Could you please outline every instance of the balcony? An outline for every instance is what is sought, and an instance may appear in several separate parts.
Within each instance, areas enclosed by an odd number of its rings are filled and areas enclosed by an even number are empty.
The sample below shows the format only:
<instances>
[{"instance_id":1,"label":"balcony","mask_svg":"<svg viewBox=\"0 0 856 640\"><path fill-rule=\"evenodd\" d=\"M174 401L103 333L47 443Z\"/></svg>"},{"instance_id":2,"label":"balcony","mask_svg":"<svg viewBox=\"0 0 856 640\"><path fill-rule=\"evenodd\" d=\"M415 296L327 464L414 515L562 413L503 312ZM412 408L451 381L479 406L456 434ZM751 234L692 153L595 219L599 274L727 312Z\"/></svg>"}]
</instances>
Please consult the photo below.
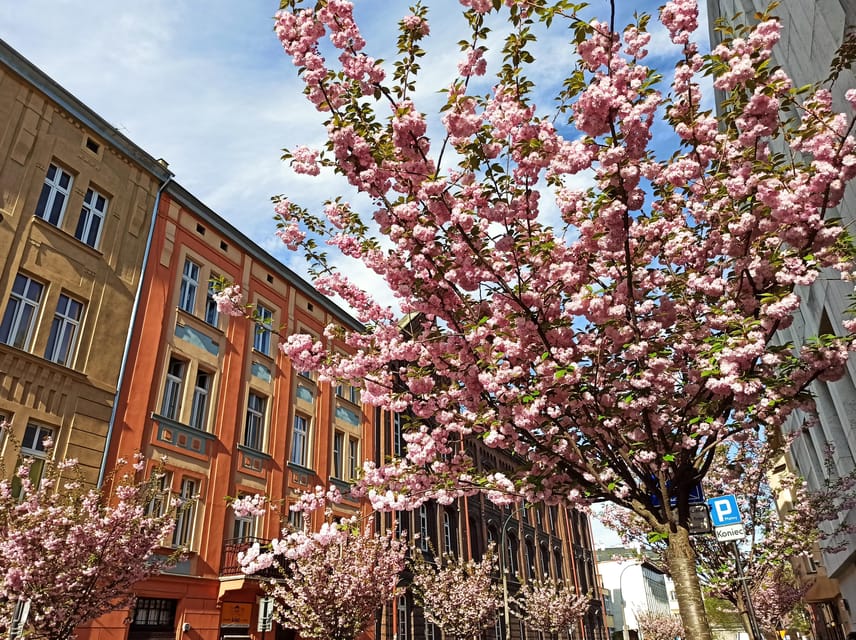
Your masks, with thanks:
<instances>
[{"instance_id":1,"label":"balcony","mask_svg":"<svg viewBox=\"0 0 856 640\"><path fill-rule=\"evenodd\" d=\"M220 573L220 577L230 577L234 576L241 577L267 579L280 577L279 570L274 566L268 568L258 573L247 576L242 572L240 564L238 560L238 553L243 552L250 548L254 543L258 543L262 547L270 543L269 539L258 538L254 537L238 538L224 540L223 557Z\"/></svg>"}]
</instances>

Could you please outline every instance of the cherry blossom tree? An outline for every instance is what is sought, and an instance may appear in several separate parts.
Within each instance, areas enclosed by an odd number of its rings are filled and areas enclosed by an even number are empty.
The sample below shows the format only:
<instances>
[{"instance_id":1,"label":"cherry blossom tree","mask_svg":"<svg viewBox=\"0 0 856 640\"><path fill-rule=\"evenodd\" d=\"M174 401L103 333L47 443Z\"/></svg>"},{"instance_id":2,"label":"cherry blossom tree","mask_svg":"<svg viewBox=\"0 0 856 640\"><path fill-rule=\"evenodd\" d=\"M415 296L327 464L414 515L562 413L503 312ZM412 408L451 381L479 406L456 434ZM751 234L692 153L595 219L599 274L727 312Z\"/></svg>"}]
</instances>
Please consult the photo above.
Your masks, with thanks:
<instances>
[{"instance_id":1,"label":"cherry blossom tree","mask_svg":"<svg viewBox=\"0 0 856 640\"><path fill-rule=\"evenodd\" d=\"M801 607L805 593L808 587L799 585L789 567L784 566L767 574L763 582L756 590L754 596L756 604L756 615L761 629L775 637L778 630L792 627L795 621L804 622L800 619L802 612Z\"/></svg>"},{"instance_id":2,"label":"cherry blossom tree","mask_svg":"<svg viewBox=\"0 0 856 640\"><path fill-rule=\"evenodd\" d=\"M417 601L423 607L426 619L435 624L446 634L453 636L459 640L479 639L483 630L494 624L503 604L502 592L495 579L498 574L498 567L494 548L492 544L480 561L460 559L450 555L443 555L439 566L426 561L418 550L414 553L412 589Z\"/></svg>"},{"instance_id":3,"label":"cherry blossom tree","mask_svg":"<svg viewBox=\"0 0 856 640\"><path fill-rule=\"evenodd\" d=\"M140 581L157 573L178 556L163 557L155 553L175 525L175 509L166 509L162 515L150 515L147 508L159 490L156 471L150 481L137 480L146 462L140 456L126 474L121 468L107 480L113 491L108 495L85 485L76 460L46 461L41 482L30 482L32 459L24 458L17 468L14 481L7 478L0 480L0 631L20 633L35 640L65 640L73 637L75 628L108 612L129 607L134 601L134 586ZM49 438L45 445L48 453L52 447Z\"/></svg>"},{"instance_id":4,"label":"cherry blossom tree","mask_svg":"<svg viewBox=\"0 0 856 640\"><path fill-rule=\"evenodd\" d=\"M715 462L702 484L705 496L732 494L737 499L746 535L737 546L744 575L756 608L761 604L783 618L799 601L790 585L792 581L785 581L781 590L770 586L779 582L779 577L790 575L791 561L805 554L812 554L816 544L832 553L842 550L856 528L839 517L856 505L856 472L844 477L832 473L833 451L827 451L826 461L830 471L824 485L816 490L810 490L803 479L784 469L783 451L789 444L778 439L773 444L763 437L732 441L719 447ZM697 557L698 571L708 595L728 601L737 609L746 630L752 633L743 581L736 569L733 545L719 544L712 535L699 535L690 538ZM647 546L667 561L664 541L650 537L644 522L628 510L608 506L601 515L602 520L621 534L627 544ZM781 514L777 506L787 502L787 509Z\"/></svg>"},{"instance_id":5,"label":"cherry blossom tree","mask_svg":"<svg viewBox=\"0 0 856 640\"><path fill-rule=\"evenodd\" d=\"M284 627L298 631L301 637L322 640L353 640L370 624L378 610L396 595L399 576L404 567L406 544L388 535L372 534L368 528L359 528L355 522L334 524L329 522L323 524L318 532L304 530L283 534L283 539L271 541L269 548L261 548L257 542L238 558L245 573L250 574L272 567L278 570L278 580L261 582L266 593L274 599L274 618ZM262 501L242 500L238 509L248 509L247 513L257 513Z\"/></svg>"},{"instance_id":6,"label":"cherry blossom tree","mask_svg":"<svg viewBox=\"0 0 856 640\"><path fill-rule=\"evenodd\" d=\"M289 335L280 346L298 370L319 369L321 379L346 379L361 386L364 402L414 415L406 459L366 470L362 488L377 509L412 508L425 499L449 500L480 490L501 504L513 492L532 502L583 504L605 500L630 509L664 540L685 627L694 640L711 639L688 531L689 494L713 467L718 444L740 434L775 433L795 407L809 407L811 381L837 379L854 345L853 336L820 336L797 348L776 340L801 305L796 287L811 284L821 272L854 278L854 244L833 213L856 169L852 114L834 113L827 89L798 90L770 58L781 28L771 15L759 14L755 24L735 28L707 55L694 42L698 13L695 0L668 0L658 15L673 46L674 68L661 73L645 64L650 38L647 16L617 28L614 1L605 19L589 19L569 0L462 0L462 60L443 88L446 100L437 116L422 111L419 70L431 30L427 6L418 4L399 22L398 52L388 64L372 58L348 0L284 0L274 28L327 129L327 141L320 150L300 146L285 152L295 171L324 179L321 169L336 171L372 203L367 213L336 197L317 215L284 197L277 201L278 235L288 247L302 247L312 264L315 286L324 294L340 296L366 326L360 333L330 326L324 337L344 340L348 352L326 353L324 342L308 335ZM406 319L379 304L327 258L325 244L368 267L385 281ZM516 457L514 473L477 473L462 443L471 436ZM705 74L726 96L720 118L705 108L701 83ZM537 50L558 31L572 38L564 55ZM652 147L655 128L659 142L674 140L673 150ZM557 73L556 59L564 61L567 73Z\"/></svg>"},{"instance_id":7,"label":"cherry blossom tree","mask_svg":"<svg viewBox=\"0 0 856 640\"><path fill-rule=\"evenodd\" d=\"M591 604L590 596L578 594L573 585L565 581L548 580L532 580L524 582L520 591L515 598L515 602L521 610L521 616L533 630L560 637L576 626L578 620L586 614Z\"/></svg>"},{"instance_id":8,"label":"cherry blossom tree","mask_svg":"<svg viewBox=\"0 0 856 640\"><path fill-rule=\"evenodd\" d=\"M659 612L644 611L636 613L636 618L639 629L642 633L643 640L674 640L687 637L682 623L680 617L671 614Z\"/></svg>"}]
</instances>

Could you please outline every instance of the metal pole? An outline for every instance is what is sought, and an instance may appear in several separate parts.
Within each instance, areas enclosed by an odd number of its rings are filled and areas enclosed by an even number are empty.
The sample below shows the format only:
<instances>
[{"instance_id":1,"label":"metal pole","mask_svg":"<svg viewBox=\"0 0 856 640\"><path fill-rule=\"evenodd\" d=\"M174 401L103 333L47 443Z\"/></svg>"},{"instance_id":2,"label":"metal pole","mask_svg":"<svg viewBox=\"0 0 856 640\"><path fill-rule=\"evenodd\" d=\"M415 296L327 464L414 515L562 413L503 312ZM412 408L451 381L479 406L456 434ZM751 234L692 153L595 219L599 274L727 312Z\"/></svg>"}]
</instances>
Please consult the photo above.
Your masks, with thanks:
<instances>
[{"instance_id":1,"label":"metal pole","mask_svg":"<svg viewBox=\"0 0 856 640\"><path fill-rule=\"evenodd\" d=\"M505 628L504 632L505 640L511 640L510 627L510 612L508 598L508 585L504 554L506 539L506 529L511 518L516 514L513 509L503 522L500 538L500 547L499 551L500 559L500 565L502 576L503 599L504 613L504 620Z\"/></svg>"},{"instance_id":2,"label":"metal pole","mask_svg":"<svg viewBox=\"0 0 856 640\"><path fill-rule=\"evenodd\" d=\"M760 631L751 597L750 590L744 574L738 546L736 541L732 541L730 544L735 558L736 568L739 580L742 584L746 606L747 616L748 616L753 640L763 640L763 636Z\"/></svg>"},{"instance_id":3,"label":"metal pole","mask_svg":"<svg viewBox=\"0 0 856 640\"><path fill-rule=\"evenodd\" d=\"M635 562L624 567L620 573L619 580L619 590L621 597L621 601L622 605L621 610L622 616L623 638L625 640L629 640L629 630L626 615L626 600L623 591L623 576L626 570L631 567L638 565Z\"/></svg>"}]
</instances>

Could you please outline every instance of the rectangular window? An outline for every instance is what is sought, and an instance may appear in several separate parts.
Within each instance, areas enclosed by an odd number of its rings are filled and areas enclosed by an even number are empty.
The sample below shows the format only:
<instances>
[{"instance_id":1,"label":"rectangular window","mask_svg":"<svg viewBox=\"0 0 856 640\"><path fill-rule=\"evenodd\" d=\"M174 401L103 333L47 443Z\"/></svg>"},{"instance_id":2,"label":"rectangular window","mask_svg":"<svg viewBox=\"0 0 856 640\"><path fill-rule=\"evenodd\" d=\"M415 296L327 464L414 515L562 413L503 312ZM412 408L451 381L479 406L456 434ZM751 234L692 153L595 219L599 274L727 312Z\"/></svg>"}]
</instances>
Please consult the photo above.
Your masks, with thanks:
<instances>
[{"instance_id":1,"label":"rectangular window","mask_svg":"<svg viewBox=\"0 0 856 640\"><path fill-rule=\"evenodd\" d=\"M398 625L397 640L408 640L408 613L407 600L405 595L401 595L398 599L397 613L398 621Z\"/></svg>"},{"instance_id":2,"label":"rectangular window","mask_svg":"<svg viewBox=\"0 0 856 640\"><path fill-rule=\"evenodd\" d=\"M28 349L37 317L44 285L18 273L15 279L10 297L0 327L0 341L16 348L24 350Z\"/></svg>"},{"instance_id":3,"label":"rectangular window","mask_svg":"<svg viewBox=\"0 0 856 640\"><path fill-rule=\"evenodd\" d=\"M60 294L52 324L44 358L69 367L73 359L75 344L83 308L83 304L64 294Z\"/></svg>"},{"instance_id":4,"label":"rectangular window","mask_svg":"<svg viewBox=\"0 0 856 640\"><path fill-rule=\"evenodd\" d=\"M167 631L173 629L174 624L177 600L146 598L141 597L136 599L133 617L130 625L131 629L162 630Z\"/></svg>"},{"instance_id":5,"label":"rectangular window","mask_svg":"<svg viewBox=\"0 0 856 640\"><path fill-rule=\"evenodd\" d=\"M419 508L418 514L419 520L419 537L420 535L419 544L421 549L428 551L430 542L429 533L429 527L427 506L423 503Z\"/></svg>"},{"instance_id":6,"label":"rectangular window","mask_svg":"<svg viewBox=\"0 0 856 640\"><path fill-rule=\"evenodd\" d=\"M270 356L271 331L273 319L273 311L260 304L257 304L256 312L257 318L256 331L254 337L253 349L265 355Z\"/></svg>"},{"instance_id":7,"label":"rectangular window","mask_svg":"<svg viewBox=\"0 0 856 640\"><path fill-rule=\"evenodd\" d=\"M99 243L101 233L105 217L108 202L107 198L92 188L88 188L84 200L76 228L75 233L76 238L93 248L97 248Z\"/></svg>"},{"instance_id":8,"label":"rectangular window","mask_svg":"<svg viewBox=\"0 0 856 640\"><path fill-rule=\"evenodd\" d=\"M180 288L178 307L188 313L194 313L199 280L200 267L190 259L186 259L183 270Z\"/></svg>"},{"instance_id":9,"label":"rectangular window","mask_svg":"<svg viewBox=\"0 0 856 640\"><path fill-rule=\"evenodd\" d=\"M289 509L288 516L288 521L291 526L294 530L302 530L304 521L303 512L301 511L296 511Z\"/></svg>"},{"instance_id":10,"label":"rectangular window","mask_svg":"<svg viewBox=\"0 0 856 640\"><path fill-rule=\"evenodd\" d=\"M175 528L173 532L172 543L173 547L182 546L188 546L192 541L193 531L195 519L197 491L197 480L189 478L183 478L181 484L179 496L180 502L177 515Z\"/></svg>"},{"instance_id":11,"label":"rectangular window","mask_svg":"<svg viewBox=\"0 0 856 640\"><path fill-rule=\"evenodd\" d=\"M266 406L266 398L253 392L249 392L244 437L243 445L247 447L261 452L264 444L264 433Z\"/></svg>"},{"instance_id":12,"label":"rectangular window","mask_svg":"<svg viewBox=\"0 0 856 640\"><path fill-rule=\"evenodd\" d=\"M217 305L214 295L216 292L216 283L214 279L218 276L212 275L209 280L206 297L205 311L205 315L204 319L207 324L217 327L219 317Z\"/></svg>"},{"instance_id":13,"label":"rectangular window","mask_svg":"<svg viewBox=\"0 0 856 640\"><path fill-rule=\"evenodd\" d=\"M194 387L193 394L190 419L190 426L202 430L206 428L208 405L208 401L211 379L211 374L202 370L198 370Z\"/></svg>"},{"instance_id":14,"label":"rectangular window","mask_svg":"<svg viewBox=\"0 0 856 640\"><path fill-rule=\"evenodd\" d=\"M61 226L63 216L72 184L72 176L51 162L48 168L46 176L35 211L36 216L57 227Z\"/></svg>"},{"instance_id":15,"label":"rectangular window","mask_svg":"<svg viewBox=\"0 0 856 640\"><path fill-rule=\"evenodd\" d=\"M9 630L11 640L17 640L22 638L27 625L30 606L30 600L18 600L15 605Z\"/></svg>"},{"instance_id":16,"label":"rectangular window","mask_svg":"<svg viewBox=\"0 0 856 640\"><path fill-rule=\"evenodd\" d=\"M349 446L349 462L350 480L356 480L360 466L359 459L359 440L351 437L348 442Z\"/></svg>"},{"instance_id":17,"label":"rectangular window","mask_svg":"<svg viewBox=\"0 0 856 640\"><path fill-rule=\"evenodd\" d=\"M43 476L47 459L47 447L44 440L54 438L54 429L34 423L29 423L25 430L24 436L21 442L19 464L22 459L27 458L32 460L29 470L29 479L34 487L38 486ZM13 495L20 497L22 488L19 478L15 477L12 483L12 491Z\"/></svg>"},{"instance_id":18,"label":"rectangular window","mask_svg":"<svg viewBox=\"0 0 856 640\"><path fill-rule=\"evenodd\" d=\"M291 463L306 467L308 455L308 421L306 417L295 413L293 425L292 442L290 461Z\"/></svg>"},{"instance_id":19,"label":"rectangular window","mask_svg":"<svg viewBox=\"0 0 856 640\"><path fill-rule=\"evenodd\" d=\"M186 368L186 364L181 360L174 358L170 358L168 366L164 388L163 400L161 410L161 415L172 420L177 420L179 419L184 379Z\"/></svg>"},{"instance_id":20,"label":"rectangular window","mask_svg":"<svg viewBox=\"0 0 856 640\"><path fill-rule=\"evenodd\" d=\"M344 433L337 431L334 433L333 448L333 476L339 479L343 479L343 460L344 450L343 452L345 438Z\"/></svg>"},{"instance_id":21,"label":"rectangular window","mask_svg":"<svg viewBox=\"0 0 856 640\"><path fill-rule=\"evenodd\" d=\"M150 516L161 516L165 513L170 502L169 497L171 492L172 480L171 472L161 472L154 482L156 489L153 493L152 497L146 508L146 513Z\"/></svg>"},{"instance_id":22,"label":"rectangular window","mask_svg":"<svg viewBox=\"0 0 856 640\"><path fill-rule=\"evenodd\" d=\"M348 389L349 393L349 401L355 404L359 404L360 400L360 393L359 388L351 384Z\"/></svg>"},{"instance_id":23,"label":"rectangular window","mask_svg":"<svg viewBox=\"0 0 856 640\"><path fill-rule=\"evenodd\" d=\"M233 532L233 539L240 541L246 541L254 537L255 533L255 518L251 517L238 517L236 516L234 521Z\"/></svg>"}]
</instances>

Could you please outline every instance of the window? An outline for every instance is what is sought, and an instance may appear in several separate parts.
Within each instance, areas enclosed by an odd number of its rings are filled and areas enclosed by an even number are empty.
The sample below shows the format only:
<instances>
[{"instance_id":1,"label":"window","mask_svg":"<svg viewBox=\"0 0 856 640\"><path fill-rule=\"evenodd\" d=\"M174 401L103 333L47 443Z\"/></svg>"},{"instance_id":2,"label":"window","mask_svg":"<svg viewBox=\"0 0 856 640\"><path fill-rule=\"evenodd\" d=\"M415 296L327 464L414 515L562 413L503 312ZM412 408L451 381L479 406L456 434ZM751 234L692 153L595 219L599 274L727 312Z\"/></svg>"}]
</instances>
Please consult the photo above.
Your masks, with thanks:
<instances>
[{"instance_id":1,"label":"window","mask_svg":"<svg viewBox=\"0 0 856 640\"><path fill-rule=\"evenodd\" d=\"M527 539L525 545L527 578L532 579L535 577L536 571L536 567L535 548L532 541Z\"/></svg>"},{"instance_id":2,"label":"window","mask_svg":"<svg viewBox=\"0 0 856 640\"><path fill-rule=\"evenodd\" d=\"M52 324L45 354L45 358L62 365L69 366L73 358L76 339L83 308L83 304L64 294L60 294Z\"/></svg>"},{"instance_id":3,"label":"window","mask_svg":"<svg viewBox=\"0 0 856 640\"><path fill-rule=\"evenodd\" d=\"M217 305L214 295L216 292L216 283L215 279L217 276L212 275L208 283L205 308L205 315L204 319L207 324L217 327L219 317Z\"/></svg>"},{"instance_id":4,"label":"window","mask_svg":"<svg viewBox=\"0 0 856 640\"><path fill-rule=\"evenodd\" d=\"M302 530L304 522L303 515L303 511L296 511L289 509L288 521L291 526L294 530Z\"/></svg>"},{"instance_id":5,"label":"window","mask_svg":"<svg viewBox=\"0 0 856 640\"><path fill-rule=\"evenodd\" d=\"M233 533L233 539L240 541L246 541L254 537L255 533L255 518L247 516L240 517L236 516L234 520Z\"/></svg>"},{"instance_id":6,"label":"window","mask_svg":"<svg viewBox=\"0 0 856 640\"><path fill-rule=\"evenodd\" d=\"M164 630L171 630L174 626L175 615L177 600L146 598L141 597L136 600L133 617L130 625L131 629L142 628L149 630L159 629Z\"/></svg>"},{"instance_id":7,"label":"window","mask_svg":"<svg viewBox=\"0 0 856 640\"><path fill-rule=\"evenodd\" d=\"M195 519L197 486L197 480L190 478L183 478L182 481L179 495L180 501L177 514L175 527L173 531L172 541L172 545L176 547L181 546L187 546L191 543Z\"/></svg>"},{"instance_id":8,"label":"window","mask_svg":"<svg viewBox=\"0 0 856 640\"><path fill-rule=\"evenodd\" d=\"M18 600L15 605L9 630L11 640L17 640L22 638L25 630L28 618L30 606L30 600Z\"/></svg>"},{"instance_id":9,"label":"window","mask_svg":"<svg viewBox=\"0 0 856 640\"><path fill-rule=\"evenodd\" d=\"M75 231L75 237L91 247L97 248L100 238L101 232L106 214L108 200L103 195L89 187L86 192L83 204Z\"/></svg>"},{"instance_id":10,"label":"window","mask_svg":"<svg viewBox=\"0 0 856 640\"><path fill-rule=\"evenodd\" d=\"M72 176L52 163L48 167L46 176L35 211L36 216L55 226L59 227L61 224L72 183Z\"/></svg>"},{"instance_id":11,"label":"window","mask_svg":"<svg viewBox=\"0 0 856 640\"><path fill-rule=\"evenodd\" d=\"M44 285L18 273L15 279L10 297L0 327L0 341L16 348L26 350L29 346L40 303Z\"/></svg>"},{"instance_id":12,"label":"window","mask_svg":"<svg viewBox=\"0 0 856 640\"><path fill-rule=\"evenodd\" d=\"M343 432L337 431L334 433L333 446L333 476L339 479L343 478L343 452L345 436Z\"/></svg>"},{"instance_id":13,"label":"window","mask_svg":"<svg viewBox=\"0 0 856 640\"><path fill-rule=\"evenodd\" d=\"M290 462L302 466L307 466L308 452L308 421L306 417L299 414L295 414L293 424L292 442Z\"/></svg>"},{"instance_id":14,"label":"window","mask_svg":"<svg viewBox=\"0 0 856 640\"><path fill-rule=\"evenodd\" d=\"M264 442L264 428L266 408L266 398L253 392L249 392L244 439L243 444L247 447L261 452Z\"/></svg>"},{"instance_id":15,"label":"window","mask_svg":"<svg viewBox=\"0 0 856 640\"><path fill-rule=\"evenodd\" d=\"M403 443L402 420L402 415L396 412L393 416L393 428L392 432L393 446L393 452L395 457L402 457L404 449Z\"/></svg>"},{"instance_id":16,"label":"window","mask_svg":"<svg viewBox=\"0 0 856 640\"><path fill-rule=\"evenodd\" d=\"M176 358L170 358L168 366L164 388L163 400L161 410L161 415L172 420L178 420L180 411L183 384L186 368L186 364L182 361Z\"/></svg>"},{"instance_id":17,"label":"window","mask_svg":"<svg viewBox=\"0 0 856 640\"><path fill-rule=\"evenodd\" d=\"M350 479L354 480L358 477L358 472L360 467L359 462L359 440L351 437L348 442L349 448L349 463Z\"/></svg>"},{"instance_id":18,"label":"window","mask_svg":"<svg viewBox=\"0 0 856 640\"><path fill-rule=\"evenodd\" d=\"M169 497L171 492L172 480L172 476L170 472L161 472L154 482L157 487L146 509L147 516L162 516L170 503Z\"/></svg>"},{"instance_id":19,"label":"window","mask_svg":"<svg viewBox=\"0 0 856 640\"><path fill-rule=\"evenodd\" d=\"M337 397L344 398L344 384L340 383L338 383L335 388L335 394Z\"/></svg>"},{"instance_id":20,"label":"window","mask_svg":"<svg viewBox=\"0 0 856 640\"><path fill-rule=\"evenodd\" d=\"M28 423L20 447L20 459L27 458L32 460L29 470L29 479L34 487L38 486L43 476L47 459L47 448L45 440L54 438L54 429L34 423ZM15 477L13 481L12 494L21 497L22 486L19 478Z\"/></svg>"},{"instance_id":21,"label":"window","mask_svg":"<svg viewBox=\"0 0 856 640\"><path fill-rule=\"evenodd\" d=\"M452 519L452 515L448 510L444 510L443 519L444 552L451 554L456 552L456 537L455 524Z\"/></svg>"},{"instance_id":22,"label":"window","mask_svg":"<svg viewBox=\"0 0 856 640\"><path fill-rule=\"evenodd\" d=\"M273 320L273 312L269 309L258 303L256 310L257 318L256 331L254 337L253 349L265 355L270 355L271 328Z\"/></svg>"},{"instance_id":23,"label":"window","mask_svg":"<svg viewBox=\"0 0 856 640\"><path fill-rule=\"evenodd\" d=\"M190 426L202 430L206 428L208 405L208 400L211 378L211 374L202 370L198 370L196 376L191 407Z\"/></svg>"},{"instance_id":24,"label":"window","mask_svg":"<svg viewBox=\"0 0 856 640\"><path fill-rule=\"evenodd\" d=\"M429 532L429 527L427 506L423 503L419 508L418 514L419 522L419 545L422 550L427 551L430 543Z\"/></svg>"},{"instance_id":25,"label":"window","mask_svg":"<svg viewBox=\"0 0 856 640\"><path fill-rule=\"evenodd\" d=\"M435 640L435 624L427 620L425 622L425 640Z\"/></svg>"},{"instance_id":26,"label":"window","mask_svg":"<svg viewBox=\"0 0 856 640\"><path fill-rule=\"evenodd\" d=\"M188 313L194 313L197 292L199 280L200 267L190 259L186 259L183 270L178 303L179 308Z\"/></svg>"},{"instance_id":27,"label":"window","mask_svg":"<svg viewBox=\"0 0 856 640\"><path fill-rule=\"evenodd\" d=\"M397 613L398 621L397 640L408 640L408 613L407 600L405 595L400 595L398 599Z\"/></svg>"},{"instance_id":28,"label":"window","mask_svg":"<svg viewBox=\"0 0 856 640\"><path fill-rule=\"evenodd\" d=\"M518 547L516 538L512 535L507 535L506 550L508 554L508 569L512 577L518 573L518 560L517 555Z\"/></svg>"}]
</instances>

